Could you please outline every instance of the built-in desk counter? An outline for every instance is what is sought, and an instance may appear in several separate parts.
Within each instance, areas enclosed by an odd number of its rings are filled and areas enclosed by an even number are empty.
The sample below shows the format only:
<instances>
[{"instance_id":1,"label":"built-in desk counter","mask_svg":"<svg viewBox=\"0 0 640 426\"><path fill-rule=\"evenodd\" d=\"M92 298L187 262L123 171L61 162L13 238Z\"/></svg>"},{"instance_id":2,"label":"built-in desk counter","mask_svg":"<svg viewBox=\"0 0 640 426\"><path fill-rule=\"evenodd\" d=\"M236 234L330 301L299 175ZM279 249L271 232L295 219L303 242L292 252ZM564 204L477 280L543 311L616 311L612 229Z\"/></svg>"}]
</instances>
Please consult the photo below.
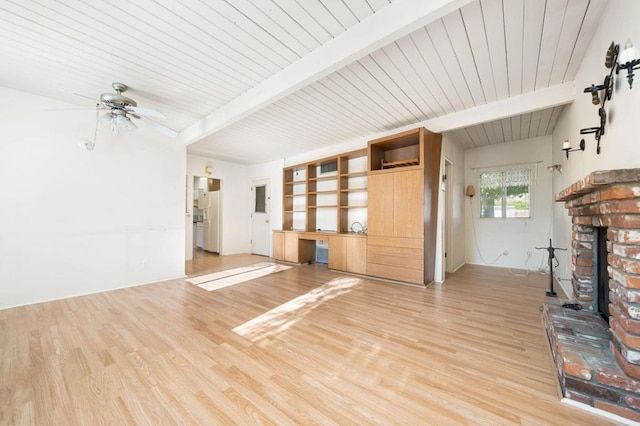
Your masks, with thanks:
<instances>
[{"instance_id":1,"label":"built-in desk counter","mask_svg":"<svg viewBox=\"0 0 640 426\"><path fill-rule=\"evenodd\" d=\"M332 269L362 274L366 274L367 236L363 234L340 234L333 232L280 231L273 231L273 254L275 259L295 263L306 263L315 261L316 240L328 241L329 261L329 268Z\"/></svg>"}]
</instances>

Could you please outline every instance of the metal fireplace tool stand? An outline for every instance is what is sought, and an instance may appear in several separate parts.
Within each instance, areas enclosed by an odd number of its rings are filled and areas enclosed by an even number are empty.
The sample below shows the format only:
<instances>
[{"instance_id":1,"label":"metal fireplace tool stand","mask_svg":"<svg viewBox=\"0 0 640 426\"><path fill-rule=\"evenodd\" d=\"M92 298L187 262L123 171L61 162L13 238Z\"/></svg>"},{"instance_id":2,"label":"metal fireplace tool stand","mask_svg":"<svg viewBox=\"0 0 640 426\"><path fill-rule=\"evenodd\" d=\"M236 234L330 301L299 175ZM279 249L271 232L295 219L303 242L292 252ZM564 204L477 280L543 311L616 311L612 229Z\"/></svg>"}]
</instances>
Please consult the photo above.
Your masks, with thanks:
<instances>
[{"instance_id":1,"label":"metal fireplace tool stand","mask_svg":"<svg viewBox=\"0 0 640 426\"><path fill-rule=\"evenodd\" d=\"M555 256L555 250L561 250L566 251L566 248L561 248L553 247L551 238L548 247L534 247L538 250L547 250L549 257L548 261L549 265L550 275L550 281L549 290L546 291L546 296L553 297L557 297L557 293L554 291L553 276L553 260L556 259L556 266L560 265L559 264Z\"/></svg>"}]
</instances>

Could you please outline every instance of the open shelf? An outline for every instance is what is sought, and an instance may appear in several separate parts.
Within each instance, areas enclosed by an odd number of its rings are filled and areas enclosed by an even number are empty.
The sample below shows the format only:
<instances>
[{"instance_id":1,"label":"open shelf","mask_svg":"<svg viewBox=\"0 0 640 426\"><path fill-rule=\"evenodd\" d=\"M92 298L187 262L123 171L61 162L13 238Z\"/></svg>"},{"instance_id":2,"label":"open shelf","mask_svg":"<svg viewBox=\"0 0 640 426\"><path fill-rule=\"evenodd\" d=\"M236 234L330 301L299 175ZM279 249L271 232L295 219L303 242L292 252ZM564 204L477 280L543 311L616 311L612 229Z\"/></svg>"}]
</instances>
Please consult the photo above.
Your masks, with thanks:
<instances>
[{"instance_id":1,"label":"open shelf","mask_svg":"<svg viewBox=\"0 0 640 426\"><path fill-rule=\"evenodd\" d=\"M306 231L315 233L319 229L348 229L351 223L355 221L365 223L367 212L366 206L367 198L367 179L368 173L367 152L366 148L288 167L283 170L283 230L291 230L301 227L303 222Z\"/></svg>"},{"instance_id":2,"label":"open shelf","mask_svg":"<svg viewBox=\"0 0 640 426\"><path fill-rule=\"evenodd\" d=\"M419 165L419 158L409 158L411 159L393 161L389 162L382 161L381 165L381 169L388 169L398 167L402 167Z\"/></svg>"},{"instance_id":3,"label":"open shelf","mask_svg":"<svg viewBox=\"0 0 640 426\"><path fill-rule=\"evenodd\" d=\"M422 166L423 161L422 146L424 137L423 129L419 128L395 135L371 141L368 146L369 152L369 171L376 171L402 167L415 167Z\"/></svg>"},{"instance_id":4,"label":"open shelf","mask_svg":"<svg viewBox=\"0 0 640 426\"><path fill-rule=\"evenodd\" d=\"M363 171L361 172L345 173L340 175L341 177L345 177L347 178L352 177L356 177L367 176L368 174L368 172L367 171Z\"/></svg>"},{"instance_id":5,"label":"open shelf","mask_svg":"<svg viewBox=\"0 0 640 426\"><path fill-rule=\"evenodd\" d=\"M337 175L333 175L329 176L324 176L309 178L309 181L322 181L333 180L337 179Z\"/></svg>"},{"instance_id":6,"label":"open shelf","mask_svg":"<svg viewBox=\"0 0 640 426\"><path fill-rule=\"evenodd\" d=\"M323 191L308 192L308 195L327 194L334 194L338 192L337 190L321 190Z\"/></svg>"}]
</instances>

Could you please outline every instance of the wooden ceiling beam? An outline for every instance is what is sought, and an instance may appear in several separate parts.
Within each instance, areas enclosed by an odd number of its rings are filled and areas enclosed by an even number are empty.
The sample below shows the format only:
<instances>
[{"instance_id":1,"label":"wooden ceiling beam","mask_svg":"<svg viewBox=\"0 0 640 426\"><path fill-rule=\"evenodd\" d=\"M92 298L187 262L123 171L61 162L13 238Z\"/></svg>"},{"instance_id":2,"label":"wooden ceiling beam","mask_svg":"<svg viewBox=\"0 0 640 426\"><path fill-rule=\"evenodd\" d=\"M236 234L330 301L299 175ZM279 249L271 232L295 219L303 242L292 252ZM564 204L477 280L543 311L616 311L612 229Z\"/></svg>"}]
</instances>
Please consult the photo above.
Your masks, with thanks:
<instances>
[{"instance_id":1,"label":"wooden ceiling beam","mask_svg":"<svg viewBox=\"0 0 640 426\"><path fill-rule=\"evenodd\" d=\"M424 121L411 127L424 127L433 132L441 133L515 116L571 103L575 98L575 85L572 81L565 83L511 97Z\"/></svg>"},{"instance_id":2,"label":"wooden ceiling beam","mask_svg":"<svg viewBox=\"0 0 640 426\"><path fill-rule=\"evenodd\" d=\"M189 145L244 118L302 88L416 30L471 2L472 0L396 0L371 16L313 51L212 113L184 129L179 136L181 143Z\"/></svg>"}]
</instances>

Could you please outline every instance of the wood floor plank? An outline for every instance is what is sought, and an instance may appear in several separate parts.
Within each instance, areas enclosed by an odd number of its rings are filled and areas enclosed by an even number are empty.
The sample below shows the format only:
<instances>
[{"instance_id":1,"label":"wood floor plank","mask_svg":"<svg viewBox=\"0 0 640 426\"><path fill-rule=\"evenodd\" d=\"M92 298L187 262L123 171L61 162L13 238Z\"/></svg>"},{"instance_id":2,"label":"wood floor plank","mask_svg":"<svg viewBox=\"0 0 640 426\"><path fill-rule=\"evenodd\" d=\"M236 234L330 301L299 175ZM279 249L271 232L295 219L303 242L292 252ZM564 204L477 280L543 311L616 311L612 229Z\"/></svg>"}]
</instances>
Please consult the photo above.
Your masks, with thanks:
<instances>
[{"instance_id":1,"label":"wood floor plank","mask_svg":"<svg viewBox=\"0 0 640 426\"><path fill-rule=\"evenodd\" d=\"M378 424L608 424L604 419L559 402L540 313L548 276L537 274L517 278L504 269L466 265L442 283L423 288L329 271L325 265L303 265L210 292L181 279L0 311L0 424ZM248 255L220 256L200 253L186 267L190 277L256 264L270 259Z\"/></svg>"}]
</instances>

